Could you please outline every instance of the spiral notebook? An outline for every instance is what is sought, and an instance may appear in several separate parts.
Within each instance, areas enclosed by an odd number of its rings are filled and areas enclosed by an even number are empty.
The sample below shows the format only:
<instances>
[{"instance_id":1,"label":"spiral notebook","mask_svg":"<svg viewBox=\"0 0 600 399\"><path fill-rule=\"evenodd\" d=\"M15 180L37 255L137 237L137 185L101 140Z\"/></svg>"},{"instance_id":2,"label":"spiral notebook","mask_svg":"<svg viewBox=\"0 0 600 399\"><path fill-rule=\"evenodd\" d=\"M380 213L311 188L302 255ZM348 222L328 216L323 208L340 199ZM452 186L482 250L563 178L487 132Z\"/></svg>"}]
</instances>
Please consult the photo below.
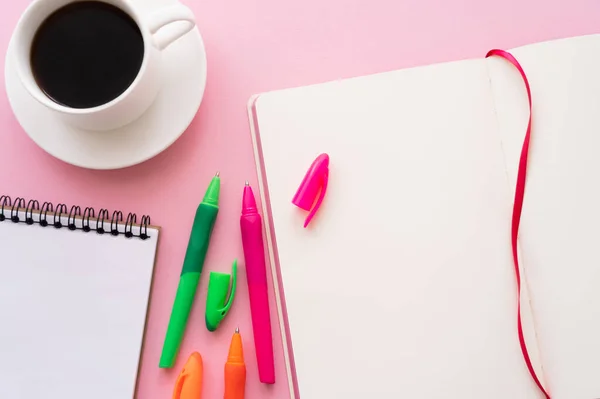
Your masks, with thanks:
<instances>
[{"instance_id":1,"label":"spiral notebook","mask_svg":"<svg viewBox=\"0 0 600 399\"><path fill-rule=\"evenodd\" d=\"M480 58L414 68L256 95L249 106L265 220L289 381L292 398L529 399L543 398L526 369L517 334L517 299L514 266L511 254L511 216L517 167L529 115L526 89L517 69L501 58ZM531 86L533 101L532 141L519 240L522 270L524 331L534 367L553 399L600 398L600 228L600 34L534 44L510 50L523 66ZM307 214L290 203L311 162L322 152L330 154L329 186L322 206L307 230L302 227Z\"/></svg>"},{"instance_id":2,"label":"spiral notebook","mask_svg":"<svg viewBox=\"0 0 600 399\"><path fill-rule=\"evenodd\" d=\"M159 232L158 228L150 226L150 217L130 214L125 217L123 213L75 206L58 205L2 196L0 200L0 248L2 252L0 267L0 398L31 399L130 399L134 397Z\"/></svg>"}]
</instances>

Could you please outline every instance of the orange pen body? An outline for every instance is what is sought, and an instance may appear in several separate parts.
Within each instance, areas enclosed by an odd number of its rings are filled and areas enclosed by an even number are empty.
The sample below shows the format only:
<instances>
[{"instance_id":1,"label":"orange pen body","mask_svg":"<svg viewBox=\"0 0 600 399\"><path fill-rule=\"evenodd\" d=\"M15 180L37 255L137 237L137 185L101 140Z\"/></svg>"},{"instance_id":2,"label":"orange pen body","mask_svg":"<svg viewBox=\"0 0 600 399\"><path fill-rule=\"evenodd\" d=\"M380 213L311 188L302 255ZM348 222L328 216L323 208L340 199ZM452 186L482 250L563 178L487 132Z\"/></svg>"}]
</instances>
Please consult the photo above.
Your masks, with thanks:
<instances>
[{"instance_id":1,"label":"orange pen body","mask_svg":"<svg viewBox=\"0 0 600 399\"><path fill-rule=\"evenodd\" d=\"M193 352L189 358L184 368L178 376L174 391L172 398L175 399L201 399L203 380L203 364L201 355L197 352Z\"/></svg>"},{"instance_id":2,"label":"orange pen body","mask_svg":"<svg viewBox=\"0 0 600 399\"><path fill-rule=\"evenodd\" d=\"M241 336L237 330L232 338L227 361L225 365L225 371L224 378L225 382L224 399L243 399L245 394L246 374L246 367L244 361L243 350Z\"/></svg>"}]
</instances>

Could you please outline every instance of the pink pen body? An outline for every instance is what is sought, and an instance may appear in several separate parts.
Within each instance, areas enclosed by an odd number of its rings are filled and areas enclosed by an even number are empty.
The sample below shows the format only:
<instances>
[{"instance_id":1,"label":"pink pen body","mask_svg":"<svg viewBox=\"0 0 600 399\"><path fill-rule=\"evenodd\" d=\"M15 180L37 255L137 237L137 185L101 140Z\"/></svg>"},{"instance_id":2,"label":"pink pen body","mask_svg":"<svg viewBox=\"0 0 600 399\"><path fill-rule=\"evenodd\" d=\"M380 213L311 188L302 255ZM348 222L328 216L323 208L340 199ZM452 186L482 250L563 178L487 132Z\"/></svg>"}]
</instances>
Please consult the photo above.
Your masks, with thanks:
<instances>
[{"instance_id":1,"label":"pink pen body","mask_svg":"<svg viewBox=\"0 0 600 399\"><path fill-rule=\"evenodd\" d=\"M246 269L255 346L260 382L268 384L275 384L275 378L273 347L269 303L264 245L262 231L262 221L257 209L254 195L250 186L246 185L243 195L242 204L242 215L240 221L243 247Z\"/></svg>"}]
</instances>

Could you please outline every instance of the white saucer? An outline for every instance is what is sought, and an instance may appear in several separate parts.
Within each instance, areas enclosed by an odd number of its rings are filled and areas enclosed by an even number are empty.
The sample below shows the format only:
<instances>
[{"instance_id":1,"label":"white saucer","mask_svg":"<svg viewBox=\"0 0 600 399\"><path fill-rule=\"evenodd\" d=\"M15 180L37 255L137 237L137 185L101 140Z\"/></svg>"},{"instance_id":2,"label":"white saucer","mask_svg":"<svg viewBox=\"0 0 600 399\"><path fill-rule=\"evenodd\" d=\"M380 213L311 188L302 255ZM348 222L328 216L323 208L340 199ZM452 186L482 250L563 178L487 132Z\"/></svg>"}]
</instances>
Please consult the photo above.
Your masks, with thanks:
<instances>
[{"instance_id":1,"label":"white saucer","mask_svg":"<svg viewBox=\"0 0 600 399\"><path fill-rule=\"evenodd\" d=\"M205 49L199 32L196 28L163 51L163 64L164 70L162 87L153 105L139 119L124 127L111 131L95 132L79 129L65 123L47 108L39 103L26 91L17 75L12 55L13 45L12 39L7 52L5 75L7 95L16 118L30 138L48 153L65 162L78 166L93 169L116 169L131 166L150 159L166 149L179 138L191 123L199 108L205 88L207 67ZM177 2L176 0L155 0L141 3L150 10Z\"/></svg>"}]
</instances>

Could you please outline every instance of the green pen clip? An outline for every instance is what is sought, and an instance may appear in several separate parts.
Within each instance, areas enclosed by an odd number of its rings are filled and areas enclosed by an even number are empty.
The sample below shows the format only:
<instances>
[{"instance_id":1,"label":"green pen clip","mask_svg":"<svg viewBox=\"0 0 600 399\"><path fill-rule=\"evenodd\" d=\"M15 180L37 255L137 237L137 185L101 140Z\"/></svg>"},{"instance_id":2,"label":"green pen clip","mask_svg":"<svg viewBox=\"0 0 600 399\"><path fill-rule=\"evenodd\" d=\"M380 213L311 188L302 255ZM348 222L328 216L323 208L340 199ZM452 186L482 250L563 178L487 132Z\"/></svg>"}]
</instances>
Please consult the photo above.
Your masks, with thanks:
<instances>
[{"instance_id":1,"label":"green pen clip","mask_svg":"<svg viewBox=\"0 0 600 399\"><path fill-rule=\"evenodd\" d=\"M232 264L232 274L213 272L210 273L208 288L205 318L208 331L215 331L218 327L229 311L232 305L236 292L237 270L237 259ZM231 278L231 291L229 294L230 280Z\"/></svg>"}]
</instances>

